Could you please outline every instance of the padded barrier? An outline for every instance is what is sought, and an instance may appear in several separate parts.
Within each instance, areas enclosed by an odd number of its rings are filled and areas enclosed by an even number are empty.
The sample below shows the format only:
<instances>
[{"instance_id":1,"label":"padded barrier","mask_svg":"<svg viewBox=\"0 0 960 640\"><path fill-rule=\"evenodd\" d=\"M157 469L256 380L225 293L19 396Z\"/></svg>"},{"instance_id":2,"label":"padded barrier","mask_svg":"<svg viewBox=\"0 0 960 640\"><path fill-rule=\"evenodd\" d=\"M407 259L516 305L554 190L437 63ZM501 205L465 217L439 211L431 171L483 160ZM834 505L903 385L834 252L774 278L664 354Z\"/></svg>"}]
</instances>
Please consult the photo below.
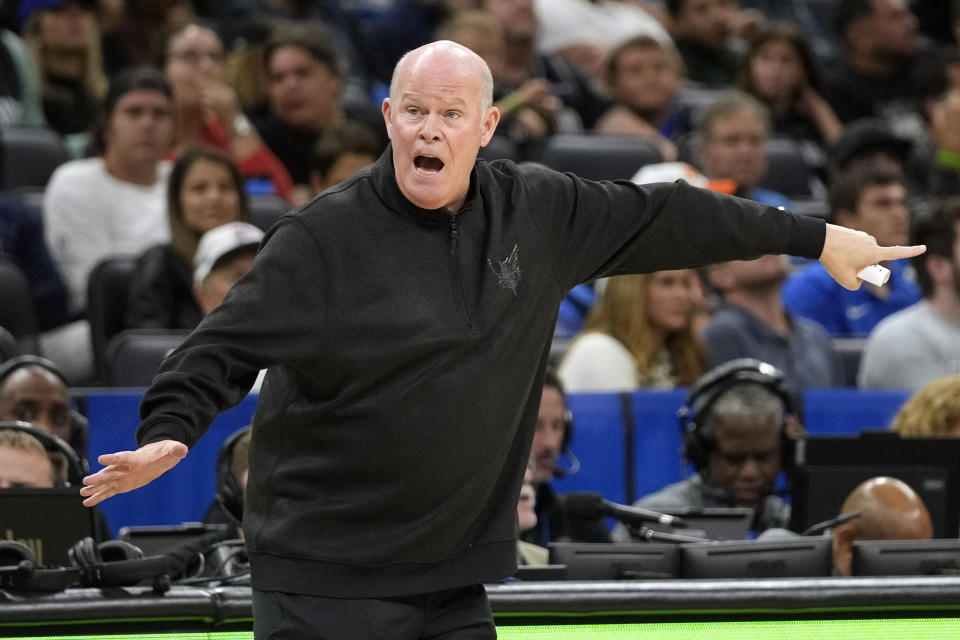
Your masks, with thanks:
<instances>
[{"instance_id":1,"label":"padded barrier","mask_svg":"<svg viewBox=\"0 0 960 640\"><path fill-rule=\"evenodd\" d=\"M681 406L687 390L642 391L631 394L572 394L569 401L574 417L574 436L571 448L582 464L579 473L557 480L555 486L559 493L584 490L598 492L614 502L626 503L685 477L686 470L680 460L681 442L675 414ZM115 536L121 526L172 524L201 520L215 493L215 459L224 438L251 421L257 398L251 395L238 406L220 415L207 433L173 470L136 492L115 496L101 505ZM909 393L901 391L861 391L853 389L807 390L804 401L807 431L812 434L855 434L864 428L886 428ZM91 391L85 400L90 424L90 461L95 461L98 454L135 448L135 431L138 424L137 410L142 393L138 391Z\"/></svg>"}]
</instances>

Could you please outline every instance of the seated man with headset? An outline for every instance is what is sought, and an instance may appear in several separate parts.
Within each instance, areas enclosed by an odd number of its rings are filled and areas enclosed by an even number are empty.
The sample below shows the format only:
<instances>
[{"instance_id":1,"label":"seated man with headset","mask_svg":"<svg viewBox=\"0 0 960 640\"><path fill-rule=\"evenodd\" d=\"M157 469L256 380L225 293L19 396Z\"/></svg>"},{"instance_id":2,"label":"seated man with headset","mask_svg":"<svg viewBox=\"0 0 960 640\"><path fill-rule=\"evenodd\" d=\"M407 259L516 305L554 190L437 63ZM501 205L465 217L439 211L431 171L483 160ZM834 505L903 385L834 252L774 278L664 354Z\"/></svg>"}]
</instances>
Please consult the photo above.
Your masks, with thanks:
<instances>
[{"instance_id":1,"label":"seated man with headset","mask_svg":"<svg viewBox=\"0 0 960 640\"><path fill-rule=\"evenodd\" d=\"M635 502L634 506L660 511L684 508L727 507L749 507L755 511L751 530L757 534L771 528L785 528L789 523L790 507L775 494L775 482L779 473L786 468L792 454L792 443L786 418L794 413L792 399L784 388L780 371L771 365L755 359L743 358L730 361L706 373L692 388L678 414L683 441L683 456L697 471L685 480L668 486ZM621 524L613 533L616 540L630 539L626 529Z\"/></svg>"},{"instance_id":2,"label":"seated man with headset","mask_svg":"<svg viewBox=\"0 0 960 640\"><path fill-rule=\"evenodd\" d=\"M66 441L85 462L87 454L88 425L86 419L76 410L72 408L68 382L61 371L53 362L35 355L22 355L0 363L0 420L28 422Z\"/></svg>"},{"instance_id":3,"label":"seated man with headset","mask_svg":"<svg viewBox=\"0 0 960 640\"><path fill-rule=\"evenodd\" d=\"M553 478L571 475L579 470L579 462L570 450L573 433L573 422L562 384L553 371L547 371L545 378L531 452L531 457L534 462L533 482L536 489L536 526L522 532L520 537L522 541L546 547L553 541L609 542L609 535L601 519L587 519L575 517L567 513L563 496L557 494L550 483ZM566 458L566 464L560 465L561 458Z\"/></svg>"}]
</instances>

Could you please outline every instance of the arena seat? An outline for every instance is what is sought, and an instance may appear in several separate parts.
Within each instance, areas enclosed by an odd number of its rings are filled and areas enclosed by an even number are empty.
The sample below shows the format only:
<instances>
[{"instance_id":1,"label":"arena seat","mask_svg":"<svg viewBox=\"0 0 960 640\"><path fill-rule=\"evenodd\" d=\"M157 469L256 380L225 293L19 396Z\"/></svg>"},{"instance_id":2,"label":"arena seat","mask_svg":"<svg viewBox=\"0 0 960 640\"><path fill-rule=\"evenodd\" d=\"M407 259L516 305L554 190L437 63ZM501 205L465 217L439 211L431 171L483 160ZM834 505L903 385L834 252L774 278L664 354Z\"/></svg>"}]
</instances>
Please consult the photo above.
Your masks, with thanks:
<instances>
[{"instance_id":1,"label":"arena seat","mask_svg":"<svg viewBox=\"0 0 960 640\"><path fill-rule=\"evenodd\" d=\"M0 255L0 304L0 327L4 328L15 340L21 353L39 353L38 338L38 323L36 311L33 305L33 297L27 277L18 263L7 256Z\"/></svg>"},{"instance_id":2,"label":"arena seat","mask_svg":"<svg viewBox=\"0 0 960 640\"><path fill-rule=\"evenodd\" d=\"M129 285L137 263L137 258L133 256L114 256L98 263L92 271L88 283L88 315L97 376L102 382L109 379L106 358L107 347L111 338L124 329Z\"/></svg>"},{"instance_id":3,"label":"arena seat","mask_svg":"<svg viewBox=\"0 0 960 640\"><path fill-rule=\"evenodd\" d=\"M630 180L638 169L647 164L662 162L662 155L649 141L635 137L595 135L557 134L550 137L533 160L560 172L570 172L587 179L596 180Z\"/></svg>"},{"instance_id":4,"label":"arena seat","mask_svg":"<svg viewBox=\"0 0 960 640\"><path fill-rule=\"evenodd\" d=\"M129 329L116 334L110 341L106 353L106 365L108 372L107 383L113 387L147 387L151 383L162 360L185 339L190 331L178 330L151 330Z\"/></svg>"},{"instance_id":5,"label":"arena seat","mask_svg":"<svg viewBox=\"0 0 960 640\"><path fill-rule=\"evenodd\" d=\"M69 159L69 154L62 137L54 131L43 127L3 127L0 131L0 164L0 189L7 191L24 187L44 187L57 167Z\"/></svg>"}]
</instances>

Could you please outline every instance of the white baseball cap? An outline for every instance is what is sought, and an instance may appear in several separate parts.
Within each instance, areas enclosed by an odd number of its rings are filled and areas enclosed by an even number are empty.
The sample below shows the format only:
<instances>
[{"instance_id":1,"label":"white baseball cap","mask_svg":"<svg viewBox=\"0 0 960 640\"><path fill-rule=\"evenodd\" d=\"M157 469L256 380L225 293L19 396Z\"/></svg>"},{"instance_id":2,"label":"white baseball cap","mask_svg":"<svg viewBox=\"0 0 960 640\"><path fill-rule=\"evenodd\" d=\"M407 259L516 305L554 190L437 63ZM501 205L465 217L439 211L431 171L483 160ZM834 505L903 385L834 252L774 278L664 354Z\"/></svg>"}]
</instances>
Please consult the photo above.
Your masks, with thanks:
<instances>
[{"instance_id":1,"label":"white baseball cap","mask_svg":"<svg viewBox=\"0 0 960 640\"><path fill-rule=\"evenodd\" d=\"M248 247L257 247L264 236L264 232L254 225L244 222L232 222L213 228L202 235L194 259L194 286L199 287L222 258L236 250Z\"/></svg>"}]
</instances>

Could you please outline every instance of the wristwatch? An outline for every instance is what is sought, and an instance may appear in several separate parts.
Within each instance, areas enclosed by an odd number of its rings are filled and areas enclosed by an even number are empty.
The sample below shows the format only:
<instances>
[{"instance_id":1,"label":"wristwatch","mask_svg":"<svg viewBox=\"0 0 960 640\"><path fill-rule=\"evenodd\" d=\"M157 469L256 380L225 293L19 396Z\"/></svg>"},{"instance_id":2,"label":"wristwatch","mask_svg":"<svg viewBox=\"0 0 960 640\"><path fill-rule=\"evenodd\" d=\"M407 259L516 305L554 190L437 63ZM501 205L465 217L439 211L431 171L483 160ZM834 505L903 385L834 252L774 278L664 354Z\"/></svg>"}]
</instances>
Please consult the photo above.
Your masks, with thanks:
<instances>
[{"instance_id":1,"label":"wristwatch","mask_svg":"<svg viewBox=\"0 0 960 640\"><path fill-rule=\"evenodd\" d=\"M232 123L232 130L235 136L239 136L240 137L249 135L253 129L251 122L243 113L241 113L235 117Z\"/></svg>"}]
</instances>

